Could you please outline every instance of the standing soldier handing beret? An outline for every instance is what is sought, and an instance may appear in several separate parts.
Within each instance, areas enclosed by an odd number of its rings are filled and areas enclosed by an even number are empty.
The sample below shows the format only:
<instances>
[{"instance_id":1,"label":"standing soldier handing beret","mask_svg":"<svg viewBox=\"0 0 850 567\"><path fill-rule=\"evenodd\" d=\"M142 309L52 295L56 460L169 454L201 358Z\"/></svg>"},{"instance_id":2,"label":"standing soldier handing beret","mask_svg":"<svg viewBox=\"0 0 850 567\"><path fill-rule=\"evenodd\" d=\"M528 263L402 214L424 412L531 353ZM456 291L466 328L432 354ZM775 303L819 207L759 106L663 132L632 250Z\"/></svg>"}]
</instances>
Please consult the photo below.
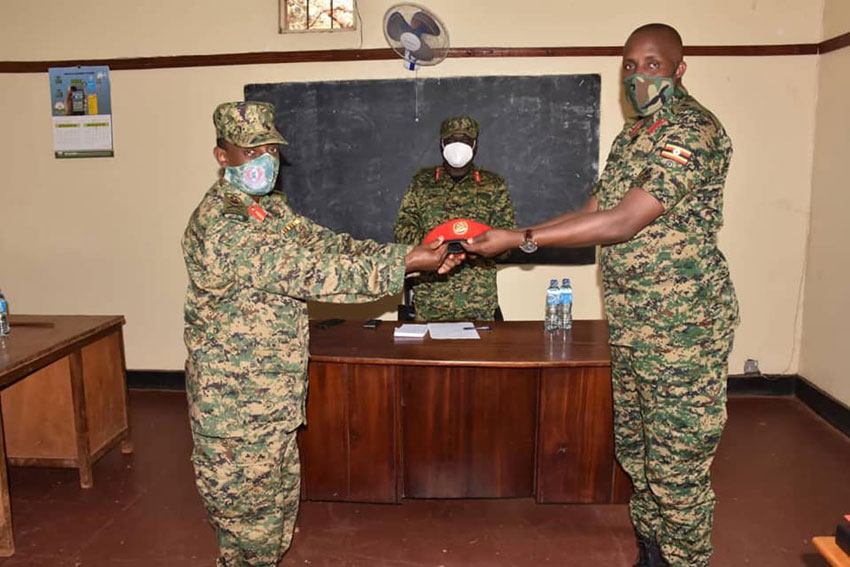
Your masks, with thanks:
<instances>
[{"instance_id":1,"label":"standing soldier handing beret","mask_svg":"<svg viewBox=\"0 0 850 567\"><path fill-rule=\"evenodd\" d=\"M274 567L290 545L299 504L300 476L296 430L303 422L307 388L308 327L307 300L343 303L369 301L401 291L406 271L449 270L460 262L460 256L448 255L443 241L417 247L355 240L348 235L334 233L293 212L282 193L274 190L279 168L279 145L287 143L275 127L272 105L256 102L234 102L221 104L213 114L218 143L213 152L221 170L221 176L206 193L189 220L182 243L189 281L185 304L185 327L187 392L194 445L193 458L197 486L218 538L220 567Z\"/></svg>"},{"instance_id":2,"label":"standing soldier handing beret","mask_svg":"<svg viewBox=\"0 0 850 567\"><path fill-rule=\"evenodd\" d=\"M730 140L719 120L690 96L680 82L686 69L681 38L675 29L663 24L650 24L633 31L624 46L621 72L626 94L639 117L628 122L614 141L605 169L583 208L538 226L517 231L491 230L467 245L468 251L492 255L514 246L531 251L538 245L579 246L601 244L600 260L612 355L616 455L635 486L629 508L640 546L637 567L705 567L709 566L714 499L708 472L726 421L726 367L738 318L738 305L725 257L717 246L717 234L722 224L723 190L732 152Z\"/></svg>"}]
</instances>

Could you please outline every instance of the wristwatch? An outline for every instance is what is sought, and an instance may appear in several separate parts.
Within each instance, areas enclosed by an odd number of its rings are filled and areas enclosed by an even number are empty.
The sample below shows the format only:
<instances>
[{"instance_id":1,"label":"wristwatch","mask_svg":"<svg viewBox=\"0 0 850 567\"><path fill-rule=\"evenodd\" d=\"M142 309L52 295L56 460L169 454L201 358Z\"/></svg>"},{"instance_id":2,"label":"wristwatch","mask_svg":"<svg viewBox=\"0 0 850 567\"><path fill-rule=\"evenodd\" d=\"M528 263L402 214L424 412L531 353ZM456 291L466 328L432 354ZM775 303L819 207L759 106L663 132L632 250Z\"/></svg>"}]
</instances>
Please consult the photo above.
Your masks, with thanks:
<instances>
[{"instance_id":1,"label":"wristwatch","mask_svg":"<svg viewBox=\"0 0 850 567\"><path fill-rule=\"evenodd\" d=\"M538 248L538 243L532 238L532 229L527 229L524 236L524 240L519 246L520 250L526 253L531 253L535 252Z\"/></svg>"}]
</instances>

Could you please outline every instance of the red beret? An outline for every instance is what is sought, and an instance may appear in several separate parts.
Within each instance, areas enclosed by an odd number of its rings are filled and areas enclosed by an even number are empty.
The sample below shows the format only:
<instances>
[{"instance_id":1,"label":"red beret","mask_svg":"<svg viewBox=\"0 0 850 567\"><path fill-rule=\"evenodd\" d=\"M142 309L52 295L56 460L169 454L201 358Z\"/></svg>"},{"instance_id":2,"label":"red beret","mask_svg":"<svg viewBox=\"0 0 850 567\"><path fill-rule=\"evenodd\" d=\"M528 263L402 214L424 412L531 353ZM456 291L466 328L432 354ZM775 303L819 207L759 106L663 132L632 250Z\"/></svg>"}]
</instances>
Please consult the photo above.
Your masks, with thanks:
<instances>
[{"instance_id":1,"label":"red beret","mask_svg":"<svg viewBox=\"0 0 850 567\"><path fill-rule=\"evenodd\" d=\"M458 243L466 241L466 239L475 237L491 229L491 227L487 225L474 220L462 218L457 218L445 222L432 229L426 236L423 242L426 243L432 242L442 236L446 244ZM462 252L462 249L458 250L460 246L450 247L450 252Z\"/></svg>"}]
</instances>

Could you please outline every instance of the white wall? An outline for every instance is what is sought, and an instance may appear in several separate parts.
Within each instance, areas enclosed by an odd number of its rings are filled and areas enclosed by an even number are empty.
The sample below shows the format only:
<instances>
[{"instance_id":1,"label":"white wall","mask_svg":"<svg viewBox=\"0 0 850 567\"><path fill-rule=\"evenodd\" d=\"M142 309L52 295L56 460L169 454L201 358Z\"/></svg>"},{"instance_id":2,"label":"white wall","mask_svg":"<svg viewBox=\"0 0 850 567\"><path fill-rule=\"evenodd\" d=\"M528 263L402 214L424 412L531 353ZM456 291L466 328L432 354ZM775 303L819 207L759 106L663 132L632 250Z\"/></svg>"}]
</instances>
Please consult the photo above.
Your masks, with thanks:
<instances>
[{"instance_id":1,"label":"white wall","mask_svg":"<svg viewBox=\"0 0 850 567\"><path fill-rule=\"evenodd\" d=\"M845 34L850 33L850 3L846 0L824 0L824 5L823 10L824 14L823 23L823 40L827 40Z\"/></svg>"},{"instance_id":2,"label":"white wall","mask_svg":"<svg viewBox=\"0 0 850 567\"><path fill-rule=\"evenodd\" d=\"M0 74L0 107L15 109L7 115L3 149L7 166L0 192L4 215L0 228L0 283L16 313L123 313L127 316L126 344L129 369L177 369L183 365L182 304L186 278L178 242L190 212L214 178L212 110L220 101L241 99L243 84L260 82L409 77L397 61L379 61L124 71L112 72L115 159L58 160L53 157L47 74ZM719 116L731 134L736 150L726 189L726 226L720 235L741 300L743 319L729 370L741 373L744 358L758 358L764 372L796 372L800 325L795 307L805 259L811 186L817 71L817 57L694 57L684 81L694 95ZM277 35L277 6L272 0L245 0L237 13L226 0L81 2L74 5L95 17L68 26L62 3L35 0L6 7L0 22L0 59L13 60L121 57L356 47L361 32L288 36ZM455 46L618 45L637 24L668 18L690 44L809 43L821 40L823 2L718 0L690 5L669 19L668 3L655 0L633 5L611 0L592 2L546 0L540 27L516 26L507 2L427 2L448 23ZM601 160L622 123L617 57L521 59L450 59L418 76L511 75L570 73L601 73ZM506 267L499 274L501 304L508 319L541 319L543 290L550 276L571 275L576 289L576 316L583 319L602 316L597 267L540 266L532 268ZM361 0L363 47L383 47L379 21L390 0ZM398 299L392 298L366 308L370 315L392 312Z\"/></svg>"},{"instance_id":3,"label":"white wall","mask_svg":"<svg viewBox=\"0 0 850 567\"><path fill-rule=\"evenodd\" d=\"M277 0L242 0L237 3L220 0L109 0L75 0L73 12L82 16L70 20L69 5L51 0L28 0L24 2L5 2L0 21L0 52L3 60L28 60L154 56L356 47L361 44L361 32L278 35ZM537 0L523 4L505 0L430 0L418 2L434 10L448 26L454 46L552 46L621 45L627 33L644 22L663 21L678 27L690 45L814 43L820 40L824 0L711 0L684 4L672 11L670 3L662 0L645 0L638 5L618 0ZM362 47L385 47L381 26L384 12L395 0L357 0L363 22ZM537 12L519 13L519 8L533 10Z\"/></svg>"},{"instance_id":4,"label":"white wall","mask_svg":"<svg viewBox=\"0 0 850 567\"><path fill-rule=\"evenodd\" d=\"M850 406L850 383L845 349L850 342L850 300L848 294L850 275L850 227L847 216L850 209L850 195L846 162L850 151L850 47L821 56L819 73L814 168L812 183L811 235L809 242L800 373L812 382L846 404ZM850 31L850 4L845 0L827 0L825 14L825 28L834 30L826 34L827 38Z\"/></svg>"}]
</instances>

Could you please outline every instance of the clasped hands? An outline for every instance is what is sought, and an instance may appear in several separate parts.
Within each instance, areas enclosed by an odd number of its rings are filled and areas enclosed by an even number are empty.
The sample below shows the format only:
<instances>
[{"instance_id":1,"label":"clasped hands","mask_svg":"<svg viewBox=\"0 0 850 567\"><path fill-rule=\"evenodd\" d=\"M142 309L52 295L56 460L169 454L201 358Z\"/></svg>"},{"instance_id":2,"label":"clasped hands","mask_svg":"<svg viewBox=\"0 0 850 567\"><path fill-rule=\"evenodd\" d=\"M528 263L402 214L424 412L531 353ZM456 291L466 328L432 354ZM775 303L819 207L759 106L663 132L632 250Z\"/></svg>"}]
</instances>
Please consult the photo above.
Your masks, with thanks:
<instances>
[{"instance_id":1,"label":"clasped hands","mask_svg":"<svg viewBox=\"0 0 850 567\"><path fill-rule=\"evenodd\" d=\"M406 268L408 272L419 271L435 271L439 274L444 274L449 272L460 264L466 257L466 253L454 254L448 252L448 245L442 236L429 243L424 243L411 250L406 257ZM496 256L512 248L519 246L523 240L523 232L501 229L491 229L474 238L461 242L466 252L488 257Z\"/></svg>"}]
</instances>

